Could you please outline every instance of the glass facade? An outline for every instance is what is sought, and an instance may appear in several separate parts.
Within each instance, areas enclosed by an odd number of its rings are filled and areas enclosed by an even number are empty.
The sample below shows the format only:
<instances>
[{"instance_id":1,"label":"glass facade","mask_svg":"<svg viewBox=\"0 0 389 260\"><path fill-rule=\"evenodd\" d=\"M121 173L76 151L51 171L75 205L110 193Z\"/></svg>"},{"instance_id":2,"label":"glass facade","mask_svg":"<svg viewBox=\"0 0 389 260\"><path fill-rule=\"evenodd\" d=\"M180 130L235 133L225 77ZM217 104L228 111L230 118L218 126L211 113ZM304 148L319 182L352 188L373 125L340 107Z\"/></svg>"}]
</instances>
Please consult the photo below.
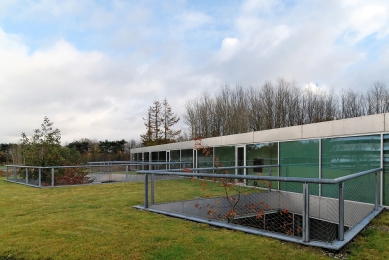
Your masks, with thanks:
<instances>
[{"instance_id":1,"label":"glass facade","mask_svg":"<svg viewBox=\"0 0 389 260\"><path fill-rule=\"evenodd\" d=\"M143 161L145 162L149 162L150 156L149 157L149 152L145 152L144 154L143 152Z\"/></svg>"},{"instance_id":2,"label":"glass facade","mask_svg":"<svg viewBox=\"0 0 389 260\"><path fill-rule=\"evenodd\" d=\"M151 155L151 161L154 162L158 162L158 153L160 152L152 152Z\"/></svg>"},{"instance_id":3,"label":"glass facade","mask_svg":"<svg viewBox=\"0 0 389 260\"><path fill-rule=\"evenodd\" d=\"M383 176L379 175L379 181L383 180L382 185L382 204L389 206L389 134L370 135L341 137L266 143L230 145L210 148L212 154L206 154L201 150L189 149L166 151L147 152L134 154L135 160L141 161L143 155L144 161L148 162L150 156L151 161L158 162L164 161L181 162L182 165L173 165L169 168L194 168L193 162L199 168L213 167L213 153L222 166L234 166L279 165L280 167L272 167L271 171L267 168L258 168L233 170L229 173L269 176L295 177L333 179L371 169L384 167ZM345 199L351 199L371 203L374 198L374 192L365 189L374 184L374 174L370 174L345 183ZM332 185L326 185L310 184L310 194L338 198L338 189ZM302 192L302 183L279 182L271 184L272 188L293 192ZM251 186L267 187L268 183L250 180L245 183ZM359 187L351 191L350 186Z\"/></svg>"},{"instance_id":4,"label":"glass facade","mask_svg":"<svg viewBox=\"0 0 389 260\"><path fill-rule=\"evenodd\" d=\"M193 149L183 149L185 150L181 150L181 156L182 168L193 168Z\"/></svg>"},{"instance_id":5,"label":"glass facade","mask_svg":"<svg viewBox=\"0 0 389 260\"><path fill-rule=\"evenodd\" d=\"M214 149L214 153L216 157L221 165L226 167L231 166L235 166L235 146L226 146L222 147L215 147Z\"/></svg>"},{"instance_id":6,"label":"glass facade","mask_svg":"<svg viewBox=\"0 0 389 260\"><path fill-rule=\"evenodd\" d=\"M174 162L176 163L180 162L180 150L173 150L171 151L170 152L170 162ZM178 164L173 164L169 166L171 167L169 168L174 169L179 169L182 167Z\"/></svg>"},{"instance_id":7,"label":"glass facade","mask_svg":"<svg viewBox=\"0 0 389 260\"><path fill-rule=\"evenodd\" d=\"M384 185L383 186L383 204L385 205L389 205L389 135L384 135L383 138L383 167L384 165L383 181Z\"/></svg>"},{"instance_id":8,"label":"glass facade","mask_svg":"<svg viewBox=\"0 0 389 260\"><path fill-rule=\"evenodd\" d=\"M381 141L380 135L376 135L372 136L347 137L327 139L322 139L322 178L327 178L331 179L366 170L380 167L380 153Z\"/></svg>"},{"instance_id":9,"label":"glass facade","mask_svg":"<svg viewBox=\"0 0 389 260\"><path fill-rule=\"evenodd\" d=\"M252 144L246 145L246 166L263 165L278 165L278 143L261 143L259 144ZM256 168L246 169L246 174L249 175L274 176L278 176L278 167L272 167L270 168ZM247 181L248 185L267 187L270 185L273 187L277 188L279 187L272 186L276 183L271 183L249 180L251 181Z\"/></svg>"},{"instance_id":10,"label":"glass facade","mask_svg":"<svg viewBox=\"0 0 389 260\"><path fill-rule=\"evenodd\" d=\"M284 142L280 142L280 177L294 177L315 178L319 178L319 140L307 140ZM287 182L280 182L280 189L282 190L296 192L302 192L302 185L297 183ZM315 184L310 184L310 194L319 195L319 185Z\"/></svg>"},{"instance_id":11,"label":"glass facade","mask_svg":"<svg viewBox=\"0 0 389 260\"><path fill-rule=\"evenodd\" d=\"M371 135L369 136L345 137L338 138L322 139L322 178L331 179L371 169L380 167L381 141L381 135ZM374 181L374 175L366 175L358 181L369 183ZM333 194L327 190L325 186L322 187L322 196L335 197L339 195ZM345 194L346 199L353 195L349 194ZM366 201L366 199L361 199L361 201Z\"/></svg>"},{"instance_id":12,"label":"glass facade","mask_svg":"<svg viewBox=\"0 0 389 260\"><path fill-rule=\"evenodd\" d=\"M213 149L211 146L209 155L208 152L202 149L198 150L197 151L197 168L214 167L213 162L213 153L214 155ZM200 171L203 172L213 172L211 171Z\"/></svg>"}]
</instances>

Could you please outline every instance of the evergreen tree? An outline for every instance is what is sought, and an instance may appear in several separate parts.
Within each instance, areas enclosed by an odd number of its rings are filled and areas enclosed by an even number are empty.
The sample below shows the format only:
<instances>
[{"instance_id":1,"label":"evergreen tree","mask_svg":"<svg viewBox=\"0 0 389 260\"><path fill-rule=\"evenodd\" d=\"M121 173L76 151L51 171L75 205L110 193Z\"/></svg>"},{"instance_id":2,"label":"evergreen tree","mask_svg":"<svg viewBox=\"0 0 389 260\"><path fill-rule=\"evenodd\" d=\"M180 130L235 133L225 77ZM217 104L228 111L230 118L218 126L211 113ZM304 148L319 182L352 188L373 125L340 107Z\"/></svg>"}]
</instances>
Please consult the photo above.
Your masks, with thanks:
<instances>
[{"instance_id":1,"label":"evergreen tree","mask_svg":"<svg viewBox=\"0 0 389 260\"><path fill-rule=\"evenodd\" d=\"M154 101L152 106L151 106L149 110L150 112L152 128L153 140L154 144L157 145L162 143L162 135L163 133L161 128L162 126L162 106L160 102L158 101Z\"/></svg>"},{"instance_id":2,"label":"evergreen tree","mask_svg":"<svg viewBox=\"0 0 389 260\"><path fill-rule=\"evenodd\" d=\"M163 100L162 107L163 105L162 112L163 133L163 142L164 144L168 143L175 142L176 137L178 137L181 132L181 130L177 130L177 131L171 128L180 120L180 117L178 117L173 113L169 103L168 102L166 98Z\"/></svg>"},{"instance_id":3,"label":"evergreen tree","mask_svg":"<svg viewBox=\"0 0 389 260\"><path fill-rule=\"evenodd\" d=\"M62 147L60 143L61 138L61 134L59 129L53 129L53 123L46 117L45 117L40 129L35 129L33 134L30 139L23 131L21 140L22 142L22 148L21 153L25 161L25 165L36 166L54 166L74 164L78 163L79 157L79 153L75 148L71 149L67 147Z\"/></svg>"},{"instance_id":4,"label":"evergreen tree","mask_svg":"<svg viewBox=\"0 0 389 260\"><path fill-rule=\"evenodd\" d=\"M149 107L148 114L148 118L143 118L145 122L144 124L146 128L146 133L141 135L142 145L147 146L156 145L174 142L176 137L180 134L180 130L176 131L172 129L172 126L178 122L180 118L173 113L171 108L167 101L166 97L162 103L158 101L154 101L152 106Z\"/></svg>"},{"instance_id":5,"label":"evergreen tree","mask_svg":"<svg viewBox=\"0 0 389 260\"><path fill-rule=\"evenodd\" d=\"M148 112L148 116L145 120L145 118L142 119L146 122L144 124L146 128L147 129L145 134L141 135L140 134L141 141L143 146L149 146L154 145L153 138L153 128L151 116L151 107L150 107Z\"/></svg>"}]
</instances>

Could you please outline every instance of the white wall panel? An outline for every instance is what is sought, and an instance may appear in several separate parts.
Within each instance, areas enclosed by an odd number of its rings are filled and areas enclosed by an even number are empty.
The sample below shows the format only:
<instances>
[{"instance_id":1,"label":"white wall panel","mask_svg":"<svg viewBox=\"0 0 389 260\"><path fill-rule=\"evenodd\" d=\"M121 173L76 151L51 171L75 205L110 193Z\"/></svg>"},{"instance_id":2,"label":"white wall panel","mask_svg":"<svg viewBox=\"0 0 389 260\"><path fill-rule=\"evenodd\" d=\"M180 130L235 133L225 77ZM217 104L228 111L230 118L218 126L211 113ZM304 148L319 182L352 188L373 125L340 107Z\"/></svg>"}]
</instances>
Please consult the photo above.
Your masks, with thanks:
<instances>
[{"instance_id":1,"label":"white wall panel","mask_svg":"<svg viewBox=\"0 0 389 260\"><path fill-rule=\"evenodd\" d=\"M205 146L211 146L209 147L218 146L222 145L222 137L214 137L212 138L206 138L202 140L202 144ZM191 147L194 148L194 147L195 146Z\"/></svg>"},{"instance_id":2,"label":"white wall panel","mask_svg":"<svg viewBox=\"0 0 389 260\"><path fill-rule=\"evenodd\" d=\"M248 133L237 134L235 135L222 136L222 145L241 144L250 143L254 142L254 132L250 132Z\"/></svg>"},{"instance_id":3,"label":"white wall panel","mask_svg":"<svg viewBox=\"0 0 389 260\"><path fill-rule=\"evenodd\" d=\"M380 114L378 115L374 115L354 118L338 120L318 123L305 125L302 126L302 138L304 139L324 137L344 136L348 135L365 134L381 132L385 130L385 114Z\"/></svg>"},{"instance_id":4,"label":"white wall panel","mask_svg":"<svg viewBox=\"0 0 389 260\"><path fill-rule=\"evenodd\" d=\"M254 132L254 141L255 143L262 142L269 142L285 140L291 140L300 139L301 137L301 126L293 126L291 127L282 128L276 129L266 130L262 131Z\"/></svg>"},{"instance_id":5,"label":"white wall panel","mask_svg":"<svg viewBox=\"0 0 389 260\"><path fill-rule=\"evenodd\" d=\"M389 130L389 113L386 113L385 116L384 121L385 119L385 126L383 127L385 127L384 131L388 132Z\"/></svg>"}]
</instances>

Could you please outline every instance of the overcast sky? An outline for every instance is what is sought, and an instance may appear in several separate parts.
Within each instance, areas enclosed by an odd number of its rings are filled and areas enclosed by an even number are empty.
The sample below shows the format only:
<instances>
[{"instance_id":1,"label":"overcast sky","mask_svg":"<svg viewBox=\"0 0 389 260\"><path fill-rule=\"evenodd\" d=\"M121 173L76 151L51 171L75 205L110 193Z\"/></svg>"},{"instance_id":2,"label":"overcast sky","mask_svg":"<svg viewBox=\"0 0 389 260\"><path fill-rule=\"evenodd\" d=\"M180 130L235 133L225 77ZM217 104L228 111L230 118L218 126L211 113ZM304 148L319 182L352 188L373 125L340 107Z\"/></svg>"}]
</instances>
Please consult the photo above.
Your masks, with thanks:
<instances>
[{"instance_id":1,"label":"overcast sky","mask_svg":"<svg viewBox=\"0 0 389 260\"><path fill-rule=\"evenodd\" d=\"M286 80L295 80L300 87L311 83L321 88L337 90L350 88L360 91L367 89L376 81L382 81L389 85L389 1L327 0L320 1L230 0L163 1L157 0L132 1L78 0L55 1L51 0L0 0L0 143L19 142L22 131L31 136L34 129L39 128L45 115L61 130L63 143L85 138L101 140L137 139L145 130L142 117L146 117L148 108L154 100L161 100L166 97L177 114L182 115L185 101L205 91L215 93L224 84L250 86L260 86L266 81L282 77Z\"/></svg>"}]
</instances>

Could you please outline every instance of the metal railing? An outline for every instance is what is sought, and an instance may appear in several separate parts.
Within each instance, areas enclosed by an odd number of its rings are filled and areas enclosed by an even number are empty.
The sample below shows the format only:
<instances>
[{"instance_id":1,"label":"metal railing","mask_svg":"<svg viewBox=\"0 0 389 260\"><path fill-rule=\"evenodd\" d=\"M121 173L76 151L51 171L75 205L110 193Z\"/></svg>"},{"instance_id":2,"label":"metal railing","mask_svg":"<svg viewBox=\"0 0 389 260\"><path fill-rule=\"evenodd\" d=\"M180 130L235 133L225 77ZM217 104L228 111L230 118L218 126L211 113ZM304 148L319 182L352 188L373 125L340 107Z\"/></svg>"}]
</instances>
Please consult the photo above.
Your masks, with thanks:
<instances>
[{"instance_id":1,"label":"metal railing","mask_svg":"<svg viewBox=\"0 0 389 260\"><path fill-rule=\"evenodd\" d=\"M143 177L136 174L136 170L147 169L153 170L164 169L168 169L170 165L183 164L185 163L147 162L126 161L116 162L111 161L107 162L93 162L86 165L66 166L50 166L46 167L19 165L6 165L6 179L7 181L35 187L49 187L71 185L78 185L95 183L124 182L143 181Z\"/></svg>"},{"instance_id":2,"label":"metal railing","mask_svg":"<svg viewBox=\"0 0 389 260\"><path fill-rule=\"evenodd\" d=\"M284 240L338 250L348 242L367 225L370 220L382 210L379 200L380 195L379 174L383 168L373 169L333 179L286 177L268 176L220 174L221 171L236 169L236 166L219 168L200 168L190 169L191 172L184 172L161 170L142 170L137 172L144 175L144 204L136 207L168 215L256 234L262 234ZM279 182L294 185L294 189L302 192L272 189L273 183ZM244 185L247 180L254 180L266 184L262 188ZM155 181L155 176L172 176L181 178L167 181ZM318 185L322 186L323 194L316 195L309 189ZM279 165L265 165L261 166L238 167L241 168L273 168ZM206 170L215 173L201 173Z\"/></svg>"}]
</instances>

